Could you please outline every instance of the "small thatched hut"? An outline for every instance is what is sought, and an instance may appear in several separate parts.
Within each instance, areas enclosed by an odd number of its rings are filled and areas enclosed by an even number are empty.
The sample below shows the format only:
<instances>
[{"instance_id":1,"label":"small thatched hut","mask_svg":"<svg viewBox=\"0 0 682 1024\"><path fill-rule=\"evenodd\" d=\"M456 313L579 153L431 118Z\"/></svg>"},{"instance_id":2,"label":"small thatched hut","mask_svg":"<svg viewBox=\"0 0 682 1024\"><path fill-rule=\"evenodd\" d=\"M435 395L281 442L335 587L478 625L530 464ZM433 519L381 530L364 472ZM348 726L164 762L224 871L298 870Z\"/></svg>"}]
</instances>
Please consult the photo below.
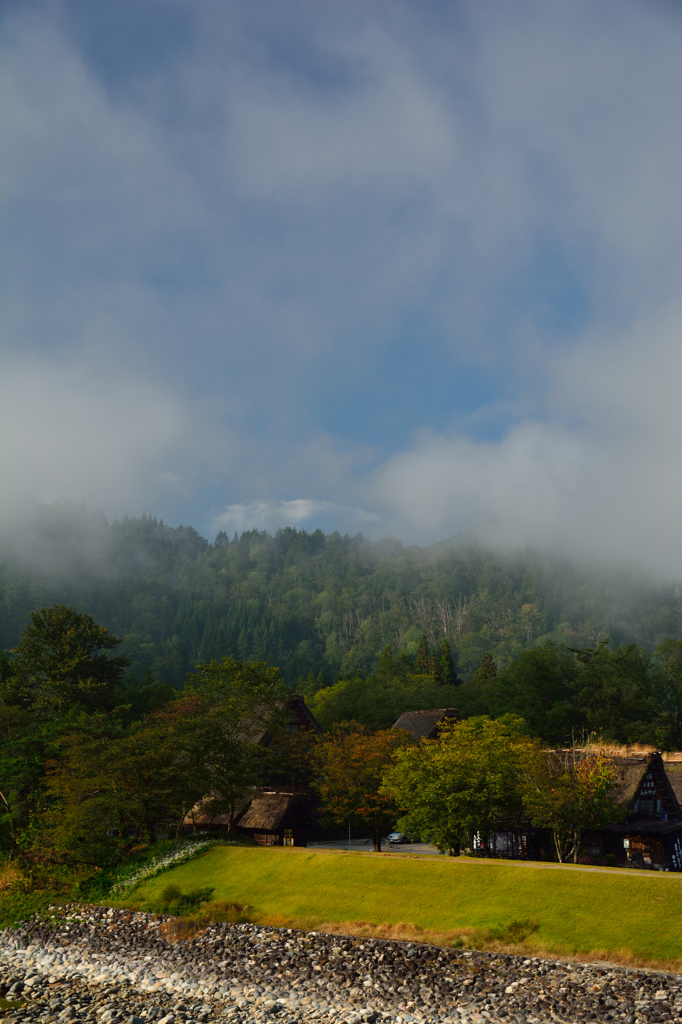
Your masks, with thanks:
<instances>
[{"instance_id":1,"label":"small thatched hut","mask_svg":"<svg viewBox=\"0 0 682 1024\"><path fill-rule=\"evenodd\" d=\"M315 823L313 810L308 796L304 794L264 792L256 794L248 808L239 819L237 826L238 832L247 835L263 845L279 845L306 846L308 833Z\"/></svg>"}]
</instances>

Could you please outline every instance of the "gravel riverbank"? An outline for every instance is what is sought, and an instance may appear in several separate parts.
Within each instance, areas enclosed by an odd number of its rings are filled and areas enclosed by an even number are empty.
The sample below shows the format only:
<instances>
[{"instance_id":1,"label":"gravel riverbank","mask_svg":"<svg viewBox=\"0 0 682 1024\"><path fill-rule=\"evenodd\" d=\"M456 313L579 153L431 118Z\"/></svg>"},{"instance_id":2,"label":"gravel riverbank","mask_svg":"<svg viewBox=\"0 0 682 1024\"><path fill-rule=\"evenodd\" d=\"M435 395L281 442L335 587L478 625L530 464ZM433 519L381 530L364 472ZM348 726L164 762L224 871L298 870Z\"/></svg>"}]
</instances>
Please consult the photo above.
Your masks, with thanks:
<instances>
[{"instance_id":1,"label":"gravel riverbank","mask_svg":"<svg viewBox=\"0 0 682 1024\"><path fill-rule=\"evenodd\" d=\"M0 1010L6 1021L39 1021L43 1024L108 1024L119 1020L125 1024L186 1024L222 1021L238 1024L277 1018L284 1024L313 1021L362 1022L438 1022L530 1024L541 1021L621 1021L632 1024L682 1023L682 980L680 976L489 953L472 952L384 940L372 940L246 925L214 924L190 940L171 942L166 936L171 920L139 913L73 905L56 912L53 922L31 919L18 929L0 932L0 995L11 1001L24 999L22 1007Z\"/></svg>"}]
</instances>

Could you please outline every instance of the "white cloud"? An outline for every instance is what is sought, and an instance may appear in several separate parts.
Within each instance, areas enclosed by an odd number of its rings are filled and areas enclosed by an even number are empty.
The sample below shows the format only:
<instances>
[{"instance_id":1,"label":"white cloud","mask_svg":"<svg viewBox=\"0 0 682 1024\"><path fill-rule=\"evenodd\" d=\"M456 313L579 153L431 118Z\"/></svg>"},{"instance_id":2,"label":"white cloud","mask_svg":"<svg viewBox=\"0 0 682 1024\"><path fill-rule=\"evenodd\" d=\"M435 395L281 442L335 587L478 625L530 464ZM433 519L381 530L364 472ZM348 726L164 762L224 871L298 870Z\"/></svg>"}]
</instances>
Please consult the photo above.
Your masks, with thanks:
<instances>
[{"instance_id":1,"label":"white cloud","mask_svg":"<svg viewBox=\"0 0 682 1024\"><path fill-rule=\"evenodd\" d=\"M231 121L229 156L239 175L239 185L244 194L319 202L321 189L367 186L385 191L387 183L404 189L418 180L430 180L451 169L455 150L453 126L441 96L426 79L406 47L377 26L317 40L331 63L341 64L348 75L345 88L324 90L282 71L262 69L260 75L254 76L252 67L242 67L232 74L228 104Z\"/></svg>"},{"instance_id":2,"label":"white cloud","mask_svg":"<svg viewBox=\"0 0 682 1024\"><path fill-rule=\"evenodd\" d=\"M5 231L5 366L2 383L4 493L84 500L114 515L129 506L219 529L274 528L282 524L394 531L409 539L430 540L494 517L511 538L637 556L679 566L680 335L677 292L682 260L678 181L682 140L678 128L680 20L664 5L582 0L528 0L509 5L485 1L453 7L290 4L280 29L276 5L188 4L198 39L179 60L111 90L54 4L19 6L7 19L2 47ZM555 260L560 283L576 295L558 298L542 274ZM449 383L438 402L417 365L431 367L434 384ZM405 431L387 439L383 425L398 409ZM497 440L479 436L496 415L505 426ZM479 374L468 391L459 378L474 366Z\"/></svg>"},{"instance_id":3,"label":"white cloud","mask_svg":"<svg viewBox=\"0 0 682 1024\"><path fill-rule=\"evenodd\" d=\"M377 514L365 509L345 506L338 503L311 499L271 500L264 499L232 504L214 515L212 521L212 529L239 532L251 529L274 531L281 527L288 526L295 527L304 526L313 520L316 526L320 521L331 520L340 525L344 522L354 524L356 530L368 524L376 524L381 520Z\"/></svg>"},{"instance_id":4,"label":"white cloud","mask_svg":"<svg viewBox=\"0 0 682 1024\"><path fill-rule=\"evenodd\" d=\"M607 341L592 334L569 353L556 357L545 405L552 410L545 422L526 422L512 428L498 441L481 442L462 436L426 432L408 449L380 466L373 480L371 496L397 532L429 541L494 520L486 533L507 544L553 547L588 557L618 557L646 564L670 574L682 574L682 477L680 473L682 437L682 313L672 313L660 321L648 320L617 338L612 333Z\"/></svg>"},{"instance_id":5,"label":"white cloud","mask_svg":"<svg viewBox=\"0 0 682 1024\"><path fill-rule=\"evenodd\" d=\"M187 427L186 413L169 391L108 360L94 363L84 355L81 360L58 362L44 358L6 361L0 385L0 463L2 479L2 512L11 514L29 498L50 501L65 498L103 509L112 516L129 509L139 512L187 485L165 470L176 463L176 455Z\"/></svg>"}]
</instances>

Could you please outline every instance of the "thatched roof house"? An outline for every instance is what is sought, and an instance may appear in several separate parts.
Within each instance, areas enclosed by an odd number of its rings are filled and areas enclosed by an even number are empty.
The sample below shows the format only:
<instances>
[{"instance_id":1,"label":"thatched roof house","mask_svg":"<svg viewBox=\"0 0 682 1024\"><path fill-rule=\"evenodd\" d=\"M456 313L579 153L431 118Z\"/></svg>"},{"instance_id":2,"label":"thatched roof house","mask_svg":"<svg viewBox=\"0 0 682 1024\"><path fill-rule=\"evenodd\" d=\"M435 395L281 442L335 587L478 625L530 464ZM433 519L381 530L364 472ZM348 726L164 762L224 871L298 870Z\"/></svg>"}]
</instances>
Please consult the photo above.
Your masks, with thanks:
<instances>
[{"instance_id":1,"label":"thatched roof house","mask_svg":"<svg viewBox=\"0 0 682 1024\"><path fill-rule=\"evenodd\" d=\"M393 728L405 730L410 733L417 742L423 738L428 739L433 739L437 737L440 725L449 720L458 720L460 716L459 710L455 708L442 708L417 711L404 712L393 726Z\"/></svg>"},{"instance_id":2,"label":"thatched roof house","mask_svg":"<svg viewBox=\"0 0 682 1024\"><path fill-rule=\"evenodd\" d=\"M316 824L311 802L305 794L264 792L255 795L249 807L238 820L237 829L240 833L251 836L255 841L267 845L281 845L306 846L308 830Z\"/></svg>"},{"instance_id":3,"label":"thatched roof house","mask_svg":"<svg viewBox=\"0 0 682 1024\"><path fill-rule=\"evenodd\" d=\"M616 767L616 779L610 795L613 802L628 812L628 820L651 818L659 820L682 820L682 754L666 754L653 750L622 752L622 748L612 749L602 746L598 750L612 760ZM597 748L586 747L552 750L547 751L548 758L558 770L590 757L597 752Z\"/></svg>"},{"instance_id":4,"label":"thatched roof house","mask_svg":"<svg viewBox=\"0 0 682 1024\"><path fill-rule=\"evenodd\" d=\"M664 757L659 751L629 755L612 755L618 771L618 781L612 792L612 799L628 813L623 823L607 826L603 831L603 850L614 855L617 861L628 866L682 871L682 755Z\"/></svg>"},{"instance_id":5,"label":"thatched roof house","mask_svg":"<svg viewBox=\"0 0 682 1024\"><path fill-rule=\"evenodd\" d=\"M285 704L278 705L286 714L285 728L288 733L309 732L319 735L323 735L323 730L306 704L304 696L297 694L291 694L286 699ZM269 746L273 738L272 732L261 727L253 731L248 737L248 741L261 746Z\"/></svg>"},{"instance_id":6,"label":"thatched roof house","mask_svg":"<svg viewBox=\"0 0 682 1024\"><path fill-rule=\"evenodd\" d=\"M235 816L232 822L228 813L217 813L225 809L219 793L208 794L196 804L184 819L183 824L194 828L209 829L236 827L237 831L246 834L267 845L307 845L307 831L316 824L313 802L308 794L275 791L274 780L270 779L271 790L245 792L240 803L235 810ZM286 699L286 706L281 709L288 713L284 726L288 733L310 733L322 736L322 729L307 705L302 695L293 694ZM261 746L269 746L275 737L266 729L260 729L247 737L248 742Z\"/></svg>"},{"instance_id":7,"label":"thatched roof house","mask_svg":"<svg viewBox=\"0 0 682 1024\"><path fill-rule=\"evenodd\" d=\"M623 820L582 836L583 857L594 863L602 863L608 854L622 867L682 871L682 754L663 755L658 751L626 751L605 749L601 751L612 759L616 767L616 779L610 795L612 800L623 811ZM515 835L504 833L490 837L494 856L522 856L531 859L543 859L551 854L551 838L545 829L526 829ZM571 765L594 754L595 750L587 747L564 750L551 750L546 753L556 770L568 769Z\"/></svg>"}]
</instances>

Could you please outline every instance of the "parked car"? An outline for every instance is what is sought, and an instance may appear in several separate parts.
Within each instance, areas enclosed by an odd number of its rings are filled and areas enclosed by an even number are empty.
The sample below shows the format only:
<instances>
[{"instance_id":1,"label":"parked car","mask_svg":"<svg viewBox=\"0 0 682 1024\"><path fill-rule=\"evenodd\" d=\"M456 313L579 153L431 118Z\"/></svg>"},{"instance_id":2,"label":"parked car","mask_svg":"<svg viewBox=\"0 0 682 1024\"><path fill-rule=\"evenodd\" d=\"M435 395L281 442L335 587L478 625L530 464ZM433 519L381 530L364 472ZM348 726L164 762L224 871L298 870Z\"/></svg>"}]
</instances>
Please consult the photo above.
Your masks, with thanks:
<instances>
[{"instance_id":1,"label":"parked car","mask_svg":"<svg viewBox=\"0 0 682 1024\"><path fill-rule=\"evenodd\" d=\"M396 844L400 844L407 843L411 841L409 837L405 833L394 831L388 835L388 839L389 843Z\"/></svg>"}]
</instances>

